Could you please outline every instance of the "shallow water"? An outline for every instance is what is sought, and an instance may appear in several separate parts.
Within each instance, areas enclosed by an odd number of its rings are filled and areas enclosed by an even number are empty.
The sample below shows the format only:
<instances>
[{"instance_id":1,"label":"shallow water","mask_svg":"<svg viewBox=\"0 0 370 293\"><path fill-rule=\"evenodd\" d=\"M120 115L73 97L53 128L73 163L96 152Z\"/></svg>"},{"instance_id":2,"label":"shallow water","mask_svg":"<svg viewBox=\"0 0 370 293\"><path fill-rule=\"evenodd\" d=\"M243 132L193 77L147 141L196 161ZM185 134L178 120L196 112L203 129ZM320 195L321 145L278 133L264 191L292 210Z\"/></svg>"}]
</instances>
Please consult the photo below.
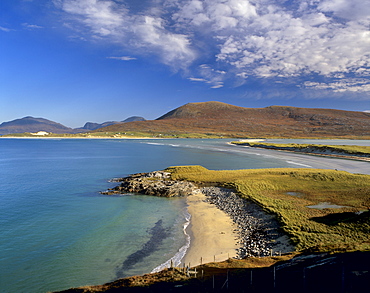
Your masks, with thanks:
<instances>
[{"instance_id":1,"label":"shallow water","mask_svg":"<svg viewBox=\"0 0 370 293\"><path fill-rule=\"evenodd\" d=\"M188 222L184 199L169 199L136 195L113 196L101 196L99 192L115 185L107 181L112 178L121 177L134 173L161 170L172 165L201 165L210 169L276 168L281 167L330 168L370 174L370 163L317 157L231 146L226 144L227 140L194 140L190 139L168 140L108 140L0 139L0 228L0 259L1 265L0 282L2 292L44 292L91 284L100 284L123 276L147 273L174 256L181 257L188 242L183 228Z\"/></svg>"},{"instance_id":2,"label":"shallow water","mask_svg":"<svg viewBox=\"0 0 370 293\"><path fill-rule=\"evenodd\" d=\"M319 210L326 209L337 209L349 207L350 206L342 206L330 203L331 202L322 202L315 205L306 206L306 207L314 209L321 209Z\"/></svg>"}]
</instances>

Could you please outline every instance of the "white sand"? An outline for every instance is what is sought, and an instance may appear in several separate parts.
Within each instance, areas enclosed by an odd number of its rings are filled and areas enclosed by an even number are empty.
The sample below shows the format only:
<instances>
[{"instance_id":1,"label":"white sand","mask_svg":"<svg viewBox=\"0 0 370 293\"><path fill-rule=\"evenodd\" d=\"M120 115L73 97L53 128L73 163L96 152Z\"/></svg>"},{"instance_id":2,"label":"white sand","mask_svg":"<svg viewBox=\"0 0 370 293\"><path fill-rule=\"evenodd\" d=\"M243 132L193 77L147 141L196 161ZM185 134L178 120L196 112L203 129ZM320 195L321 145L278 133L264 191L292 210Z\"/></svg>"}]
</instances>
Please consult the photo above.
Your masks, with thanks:
<instances>
[{"instance_id":1,"label":"white sand","mask_svg":"<svg viewBox=\"0 0 370 293\"><path fill-rule=\"evenodd\" d=\"M197 193L188 197L187 200L189 206L188 210L191 215L191 225L189 225L191 238L191 243L183 261L186 265L194 266L215 261L223 261L236 256L236 248L237 250L236 239L237 235L233 231L235 226L230 217L225 213L210 203L205 202L206 196L201 193Z\"/></svg>"}]
</instances>

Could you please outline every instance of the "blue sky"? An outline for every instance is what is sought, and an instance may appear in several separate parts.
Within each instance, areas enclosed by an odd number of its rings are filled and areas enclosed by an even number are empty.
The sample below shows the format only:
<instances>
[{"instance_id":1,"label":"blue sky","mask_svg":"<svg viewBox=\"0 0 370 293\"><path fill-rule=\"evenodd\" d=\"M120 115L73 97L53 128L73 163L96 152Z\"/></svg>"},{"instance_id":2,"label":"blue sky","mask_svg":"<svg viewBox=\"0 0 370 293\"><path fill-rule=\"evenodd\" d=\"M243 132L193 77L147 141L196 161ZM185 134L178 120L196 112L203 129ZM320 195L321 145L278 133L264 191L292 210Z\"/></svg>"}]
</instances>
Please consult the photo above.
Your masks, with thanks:
<instances>
[{"instance_id":1,"label":"blue sky","mask_svg":"<svg viewBox=\"0 0 370 293\"><path fill-rule=\"evenodd\" d=\"M175 108L190 102L219 101L245 107L263 107L274 105L326 108L361 111L370 110L370 0L141 0L0 0L0 122L8 121L26 116L43 117L71 127L80 127L86 122L120 121L134 115L154 119Z\"/></svg>"}]
</instances>

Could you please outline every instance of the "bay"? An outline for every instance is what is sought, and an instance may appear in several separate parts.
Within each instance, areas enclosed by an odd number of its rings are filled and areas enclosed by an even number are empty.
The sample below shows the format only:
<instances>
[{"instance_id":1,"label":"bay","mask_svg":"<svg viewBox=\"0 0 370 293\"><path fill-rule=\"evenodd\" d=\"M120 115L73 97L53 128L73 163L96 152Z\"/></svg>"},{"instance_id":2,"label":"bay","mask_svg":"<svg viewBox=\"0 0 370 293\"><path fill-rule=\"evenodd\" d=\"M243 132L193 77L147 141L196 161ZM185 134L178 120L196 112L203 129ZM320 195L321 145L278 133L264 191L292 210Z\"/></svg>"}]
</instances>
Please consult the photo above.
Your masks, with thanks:
<instances>
[{"instance_id":1,"label":"bay","mask_svg":"<svg viewBox=\"0 0 370 293\"><path fill-rule=\"evenodd\" d=\"M102 196L99 192L113 186L108 179L126 176L133 173L161 170L169 166L182 165L201 165L210 169L236 169L294 167L313 168L328 168L370 174L370 164L366 162L328 158L238 147L226 144L231 140L204 140L182 139L145 140L103 139L0 139L0 253L1 271L0 276L1 292L45 292L90 284L101 284L125 276L147 273L170 258L187 245L187 239L182 230L187 221L186 205L184 199L167 199L136 195L128 195L112 197ZM370 141L333 141L329 144L347 144L370 145ZM320 143L316 140L308 143Z\"/></svg>"}]
</instances>

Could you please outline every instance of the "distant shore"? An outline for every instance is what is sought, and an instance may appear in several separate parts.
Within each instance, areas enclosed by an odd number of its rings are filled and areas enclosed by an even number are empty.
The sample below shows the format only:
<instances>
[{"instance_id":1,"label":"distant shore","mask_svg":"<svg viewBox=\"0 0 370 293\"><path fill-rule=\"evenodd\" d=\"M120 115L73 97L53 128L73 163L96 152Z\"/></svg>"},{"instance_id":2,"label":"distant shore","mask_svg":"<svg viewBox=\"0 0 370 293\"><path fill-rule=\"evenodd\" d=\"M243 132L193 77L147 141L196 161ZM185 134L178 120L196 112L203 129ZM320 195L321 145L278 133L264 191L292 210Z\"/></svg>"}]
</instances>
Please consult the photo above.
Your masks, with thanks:
<instances>
[{"instance_id":1,"label":"distant shore","mask_svg":"<svg viewBox=\"0 0 370 293\"><path fill-rule=\"evenodd\" d=\"M248 140L241 140L237 142L233 142L227 143L231 145L236 145L246 147L266 149L279 151L311 155L316 156L320 156L344 159L356 160L370 162L370 154L350 153L344 150L338 151L331 149L334 146L318 145L308 145L310 146L296 144L296 146L282 146L278 144L268 143L266 144L262 143L258 143L258 141Z\"/></svg>"},{"instance_id":2,"label":"distant shore","mask_svg":"<svg viewBox=\"0 0 370 293\"><path fill-rule=\"evenodd\" d=\"M57 136L53 137L47 136L49 137L43 136L31 136L23 137L11 136L13 137L7 136L0 136L0 138L7 139L59 139L88 139L86 140L93 139L165 139L167 138L153 137L129 137L131 136L123 137L66 137L60 136L62 137Z\"/></svg>"}]
</instances>

